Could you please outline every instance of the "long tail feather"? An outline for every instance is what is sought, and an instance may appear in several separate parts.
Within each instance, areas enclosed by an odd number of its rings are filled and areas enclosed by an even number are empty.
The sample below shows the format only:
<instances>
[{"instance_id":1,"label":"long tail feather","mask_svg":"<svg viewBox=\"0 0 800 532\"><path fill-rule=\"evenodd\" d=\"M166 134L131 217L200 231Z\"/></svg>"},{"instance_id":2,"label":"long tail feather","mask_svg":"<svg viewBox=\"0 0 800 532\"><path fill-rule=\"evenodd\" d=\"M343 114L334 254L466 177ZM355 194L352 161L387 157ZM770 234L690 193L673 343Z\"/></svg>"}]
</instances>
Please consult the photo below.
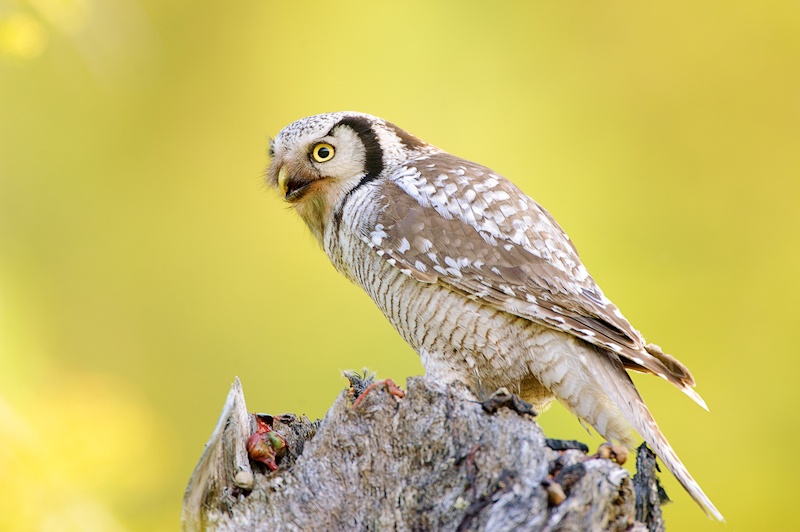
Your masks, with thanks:
<instances>
[{"instance_id":1,"label":"long tail feather","mask_svg":"<svg viewBox=\"0 0 800 532\"><path fill-rule=\"evenodd\" d=\"M594 369L603 373L596 376L607 395L619 409L621 413L654 451L666 466L709 517L724 521L723 516L693 478L664 436L629 376L615 355L598 350L600 360ZM604 433L603 437L610 437ZM606 361L601 359L607 357Z\"/></svg>"}]
</instances>

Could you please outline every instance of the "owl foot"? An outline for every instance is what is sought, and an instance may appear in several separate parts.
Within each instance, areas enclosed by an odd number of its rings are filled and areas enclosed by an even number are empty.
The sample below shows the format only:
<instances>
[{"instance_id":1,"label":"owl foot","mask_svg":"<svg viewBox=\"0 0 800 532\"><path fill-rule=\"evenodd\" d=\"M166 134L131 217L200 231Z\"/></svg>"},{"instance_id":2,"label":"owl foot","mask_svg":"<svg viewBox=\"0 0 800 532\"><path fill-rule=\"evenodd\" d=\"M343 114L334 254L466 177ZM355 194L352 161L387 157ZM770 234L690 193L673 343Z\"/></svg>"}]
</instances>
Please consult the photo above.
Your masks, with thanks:
<instances>
[{"instance_id":1,"label":"owl foot","mask_svg":"<svg viewBox=\"0 0 800 532\"><path fill-rule=\"evenodd\" d=\"M345 370L342 372L342 376L348 379L350 387L349 393L354 400L364 393L368 387L374 383L376 378L376 372L374 372L365 367L360 374L357 370Z\"/></svg>"},{"instance_id":2,"label":"owl foot","mask_svg":"<svg viewBox=\"0 0 800 532\"><path fill-rule=\"evenodd\" d=\"M481 405L484 411L490 414L494 414L500 407L506 407L520 414L527 414L535 417L539 414L534 410L531 404L526 402L515 394L511 394L506 388L500 388L492 394L488 400L482 402Z\"/></svg>"},{"instance_id":3,"label":"owl foot","mask_svg":"<svg viewBox=\"0 0 800 532\"><path fill-rule=\"evenodd\" d=\"M626 462L628 454L628 449L624 446L606 442L600 445L596 454L589 458L599 458L610 459L620 465L622 465Z\"/></svg>"},{"instance_id":4,"label":"owl foot","mask_svg":"<svg viewBox=\"0 0 800 532\"><path fill-rule=\"evenodd\" d=\"M385 379L385 380L374 382L370 384L358 395L353 404L353 408L357 408L370 391L380 386L385 386L390 395L396 397L397 399L401 399L405 396L405 392L391 379Z\"/></svg>"}]
</instances>

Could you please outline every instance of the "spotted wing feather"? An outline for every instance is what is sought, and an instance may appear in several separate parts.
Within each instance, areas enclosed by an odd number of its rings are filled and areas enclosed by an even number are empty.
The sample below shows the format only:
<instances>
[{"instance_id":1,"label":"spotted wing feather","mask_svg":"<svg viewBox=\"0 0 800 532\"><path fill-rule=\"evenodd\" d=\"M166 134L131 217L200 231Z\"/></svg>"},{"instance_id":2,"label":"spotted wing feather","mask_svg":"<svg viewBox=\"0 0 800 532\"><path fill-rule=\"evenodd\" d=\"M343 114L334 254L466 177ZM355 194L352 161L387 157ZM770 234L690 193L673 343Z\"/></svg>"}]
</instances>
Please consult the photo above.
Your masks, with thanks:
<instances>
[{"instance_id":1,"label":"spotted wing feather","mask_svg":"<svg viewBox=\"0 0 800 532\"><path fill-rule=\"evenodd\" d=\"M487 168L444 153L425 155L411 162L378 185L378 206L358 230L362 239L403 272L423 282L438 283L507 312L568 333L618 354L627 368L658 375L670 381L704 407L702 400L691 388L694 382L688 369L655 346L646 345L641 335L605 296L580 261L576 250L565 233L546 211L509 181Z\"/></svg>"}]
</instances>

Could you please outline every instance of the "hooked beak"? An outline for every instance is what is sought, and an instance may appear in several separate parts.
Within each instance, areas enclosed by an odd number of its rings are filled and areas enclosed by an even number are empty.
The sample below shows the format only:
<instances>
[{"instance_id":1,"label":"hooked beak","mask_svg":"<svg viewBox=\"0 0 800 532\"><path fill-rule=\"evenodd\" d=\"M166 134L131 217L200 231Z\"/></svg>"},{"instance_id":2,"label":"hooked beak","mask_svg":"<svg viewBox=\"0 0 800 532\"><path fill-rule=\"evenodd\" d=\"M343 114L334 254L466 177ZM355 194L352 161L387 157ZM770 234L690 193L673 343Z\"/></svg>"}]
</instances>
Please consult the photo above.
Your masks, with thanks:
<instances>
[{"instance_id":1,"label":"hooked beak","mask_svg":"<svg viewBox=\"0 0 800 532\"><path fill-rule=\"evenodd\" d=\"M306 194L314 181L304 179L298 176L291 176L285 164L279 170L277 178L277 184L283 194L285 200L291 202L297 201Z\"/></svg>"},{"instance_id":2,"label":"hooked beak","mask_svg":"<svg viewBox=\"0 0 800 532\"><path fill-rule=\"evenodd\" d=\"M287 171L286 166L282 166L279 171L278 176L277 183L285 198L287 194L288 184L288 180L289 176Z\"/></svg>"}]
</instances>

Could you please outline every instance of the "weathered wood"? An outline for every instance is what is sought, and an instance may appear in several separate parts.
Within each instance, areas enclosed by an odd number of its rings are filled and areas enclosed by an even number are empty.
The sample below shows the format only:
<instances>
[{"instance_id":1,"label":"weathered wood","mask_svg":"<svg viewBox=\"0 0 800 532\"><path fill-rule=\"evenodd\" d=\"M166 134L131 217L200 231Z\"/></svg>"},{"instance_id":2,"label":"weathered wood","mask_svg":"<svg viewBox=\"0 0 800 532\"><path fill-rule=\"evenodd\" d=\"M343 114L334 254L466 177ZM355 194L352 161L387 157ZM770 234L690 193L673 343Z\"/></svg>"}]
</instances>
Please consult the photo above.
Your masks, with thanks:
<instances>
[{"instance_id":1,"label":"weathered wood","mask_svg":"<svg viewBox=\"0 0 800 532\"><path fill-rule=\"evenodd\" d=\"M633 476L633 481L636 495L635 518L646 525L649 532L664 532L665 526L661 509L661 505L671 501L660 484L656 476L657 465L656 456L644 443L636 451L636 465L637 473Z\"/></svg>"},{"instance_id":2,"label":"weathered wood","mask_svg":"<svg viewBox=\"0 0 800 532\"><path fill-rule=\"evenodd\" d=\"M274 417L273 428L287 440L288 450L275 472L247 459L245 444L257 425L247 410L238 379L232 388L220 418L186 490L182 515L183 530L508 530L646 530L645 526L634 521L635 488L628 473L610 460L590 457L577 449L553 450L547 446L541 430L533 417L503 406L490 415L466 390L420 377L409 379L407 394L401 399L390 393L386 386L376 386L353 408L353 394L343 390L321 423L289 415Z\"/></svg>"}]
</instances>

